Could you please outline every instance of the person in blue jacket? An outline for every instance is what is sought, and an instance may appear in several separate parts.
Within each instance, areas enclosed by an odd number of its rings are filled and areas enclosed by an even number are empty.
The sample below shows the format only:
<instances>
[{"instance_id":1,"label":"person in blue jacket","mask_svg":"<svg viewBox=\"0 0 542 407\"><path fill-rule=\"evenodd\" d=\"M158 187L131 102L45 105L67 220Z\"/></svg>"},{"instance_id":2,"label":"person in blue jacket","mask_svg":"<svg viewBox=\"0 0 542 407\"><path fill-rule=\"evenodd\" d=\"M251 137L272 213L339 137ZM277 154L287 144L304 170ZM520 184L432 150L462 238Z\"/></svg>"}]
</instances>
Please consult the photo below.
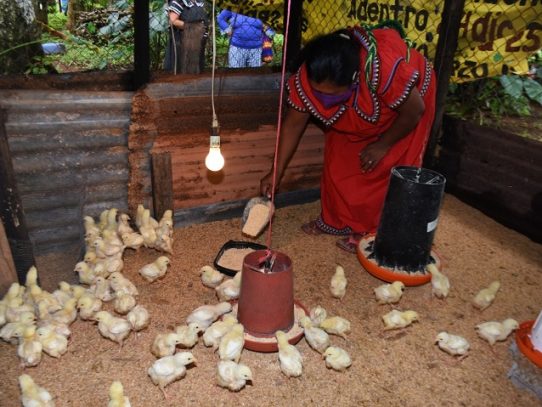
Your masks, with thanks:
<instances>
[{"instance_id":1,"label":"person in blue jacket","mask_svg":"<svg viewBox=\"0 0 542 407\"><path fill-rule=\"evenodd\" d=\"M271 28L267 26L259 19L236 13L229 10L223 10L218 14L217 19L221 32L230 37L230 44L228 54L228 64L230 68L257 67L261 66L262 60L262 49L265 36L269 37L273 37L275 33Z\"/></svg>"}]
</instances>

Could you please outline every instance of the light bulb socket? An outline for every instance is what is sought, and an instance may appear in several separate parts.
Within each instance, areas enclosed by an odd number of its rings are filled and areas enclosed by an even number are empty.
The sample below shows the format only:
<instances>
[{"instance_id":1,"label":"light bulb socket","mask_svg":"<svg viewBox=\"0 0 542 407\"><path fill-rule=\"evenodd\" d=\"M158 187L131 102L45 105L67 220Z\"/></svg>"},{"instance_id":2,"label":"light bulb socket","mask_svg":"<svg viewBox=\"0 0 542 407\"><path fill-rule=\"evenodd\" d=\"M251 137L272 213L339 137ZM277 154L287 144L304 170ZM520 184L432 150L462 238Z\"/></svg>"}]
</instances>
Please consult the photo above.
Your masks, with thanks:
<instances>
[{"instance_id":1,"label":"light bulb socket","mask_svg":"<svg viewBox=\"0 0 542 407\"><path fill-rule=\"evenodd\" d=\"M220 136L216 135L211 135L210 138L210 148L220 148Z\"/></svg>"}]
</instances>

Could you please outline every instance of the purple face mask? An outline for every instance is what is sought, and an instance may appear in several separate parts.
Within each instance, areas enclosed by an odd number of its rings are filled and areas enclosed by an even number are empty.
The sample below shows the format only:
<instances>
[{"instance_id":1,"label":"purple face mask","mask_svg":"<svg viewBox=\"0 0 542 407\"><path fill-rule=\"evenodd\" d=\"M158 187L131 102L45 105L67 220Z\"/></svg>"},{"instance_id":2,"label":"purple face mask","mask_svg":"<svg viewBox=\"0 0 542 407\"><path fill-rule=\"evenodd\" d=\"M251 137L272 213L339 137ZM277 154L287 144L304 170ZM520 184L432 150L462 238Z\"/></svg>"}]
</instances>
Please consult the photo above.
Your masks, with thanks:
<instances>
[{"instance_id":1,"label":"purple face mask","mask_svg":"<svg viewBox=\"0 0 542 407\"><path fill-rule=\"evenodd\" d=\"M352 85L350 89L340 94L331 94L323 93L313 89L313 93L317 99L321 102L323 106L327 109L333 106L346 102L351 96L356 85Z\"/></svg>"}]
</instances>

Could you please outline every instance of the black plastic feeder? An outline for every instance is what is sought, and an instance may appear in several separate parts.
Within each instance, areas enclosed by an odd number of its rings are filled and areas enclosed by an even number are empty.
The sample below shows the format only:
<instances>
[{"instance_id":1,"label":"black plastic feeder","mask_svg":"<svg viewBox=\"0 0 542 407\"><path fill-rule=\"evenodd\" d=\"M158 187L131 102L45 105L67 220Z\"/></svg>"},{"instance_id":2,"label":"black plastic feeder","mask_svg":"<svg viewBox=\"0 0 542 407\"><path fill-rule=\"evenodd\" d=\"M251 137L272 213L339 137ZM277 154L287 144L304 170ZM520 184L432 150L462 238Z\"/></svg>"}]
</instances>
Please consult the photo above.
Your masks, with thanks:
<instances>
[{"instance_id":1,"label":"black plastic feeder","mask_svg":"<svg viewBox=\"0 0 542 407\"><path fill-rule=\"evenodd\" d=\"M407 272L413 272L424 270L426 265L430 262L431 249L438 220L446 180L444 176L434 171L422 168L406 166L392 167L389 185L374 243L374 258L379 265L384 267L401 269Z\"/></svg>"}]
</instances>

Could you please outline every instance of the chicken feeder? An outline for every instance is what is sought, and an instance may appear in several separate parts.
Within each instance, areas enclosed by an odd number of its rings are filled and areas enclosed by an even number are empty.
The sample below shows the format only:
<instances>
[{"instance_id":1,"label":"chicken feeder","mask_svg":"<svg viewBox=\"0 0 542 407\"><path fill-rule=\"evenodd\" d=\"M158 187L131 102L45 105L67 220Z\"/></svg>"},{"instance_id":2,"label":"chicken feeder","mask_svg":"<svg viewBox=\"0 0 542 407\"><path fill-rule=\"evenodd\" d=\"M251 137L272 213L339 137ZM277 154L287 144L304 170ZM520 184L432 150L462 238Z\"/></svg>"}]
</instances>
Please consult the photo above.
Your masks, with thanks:
<instances>
[{"instance_id":1,"label":"chicken feeder","mask_svg":"<svg viewBox=\"0 0 542 407\"><path fill-rule=\"evenodd\" d=\"M237 318L245 329L245 348L260 352L272 352L277 351L275 332L280 330L286 333L290 343L295 344L303 337L303 331L297 324L300 315L304 314L306 311L300 303L294 300L293 293L293 268L291 259L286 255L277 251L257 250L245 256L243 264L240 295L237 306ZM267 263L261 260L267 258Z\"/></svg>"},{"instance_id":2,"label":"chicken feeder","mask_svg":"<svg viewBox=\"0 0 542 407\"><path fill-rule=\"evenodd\" d=\"M536 320L537 321L528 321L521 323L519 328L516 332L516 342L521 352L533 363L540 368L542 368L542 313L541 311Z\"/></svg>"}]
</instances>

